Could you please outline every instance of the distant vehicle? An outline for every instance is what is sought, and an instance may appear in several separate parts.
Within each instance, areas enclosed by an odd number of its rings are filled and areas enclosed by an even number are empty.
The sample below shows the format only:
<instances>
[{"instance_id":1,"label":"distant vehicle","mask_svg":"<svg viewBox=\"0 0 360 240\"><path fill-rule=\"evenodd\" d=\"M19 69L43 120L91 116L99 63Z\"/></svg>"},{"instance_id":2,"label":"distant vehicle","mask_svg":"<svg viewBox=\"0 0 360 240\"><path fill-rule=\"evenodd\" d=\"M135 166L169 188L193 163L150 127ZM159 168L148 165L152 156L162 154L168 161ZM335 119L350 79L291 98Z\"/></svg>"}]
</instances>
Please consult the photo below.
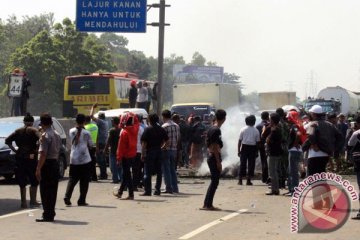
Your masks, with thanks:
<instances>
[{"instance_id":1,"label":"distant vehicle","mask_svg":"<svg viewBox=\"0 0 360 240\"><path fill-rule=\"evenodd\" d=\"M276 109L281 107L285 105L295 105L296 103L296 92L281 91L279 92L259 92L259 111L261 112L265 110Z\"/></svg>"},{"instance_id":2,"label":"distant vehicle","mask_svg":"<svg viewBox=\"0 0 360 240\"><path fill-rule=\"evenodd\" d=\"M339 114L339 113L348 114L355 114L359 111L360 105L360 96L356 93L348 90L339 86L334 87L328 87L323 89L319 91L317 98L313 99L308 99L305 103L305 111L307 111L315 104L319 105L323 107L324 112L330 113L334 113Z\"/></svg>"},{"instance_id":3,"label":"distant vehicle","mask_svg":"<svg viewBox=\"0 0 360 240\"><path fill-rule=\"evenodd\" d=\"M133 73L124 72L122 73L96 73L71 76L67 76L64 81L64 90L63 113L63 117L74 117L79 113L88 114L92 105L97 101L100 110L106 110L120 108L125 108L129 107L129 102L128 100L130 84L131 80L144 81L139 79L138 75ZM150 87L153 88L153 82L149 81Z\"/></svg>"},{"instance_id":4,"label":"distant vehicle","mask_svg":"<svg viewBox=\"0 0 360 240\"><path fill-rule=\"evenodd\" d=\"M10 179L14 176L15 162L15 154L5 143L5 138L7 137L17 129L23 126L23 117L21 116L16 117L0 118L0 175L5 177L5 179ZM59 134L61 138L62 144L58 160L59 164L59 174L61 178L64 176L65 171L68 167L69 163L66 157L66 151L67 153L66 144L66 134L62 125L58 122L56 118L53 118L53 127ZM34 116L34 127L39 128L40 118L39 116Z\"/></svg>"},{"instance_id":5,"label":"distant vehicle","mask_svg":"<svg viewBox=\"0 0 360 240\"><path fill-rule=\"evenodd\" d=\"M117 108L119 109L114 109L102 111L98 111L94 116L97 118L100 112L104 113L109 126L110 128L111 126L111 118L114 117L118 117L124 113L127 112L131 112L138 115L142 115L144 123L146 123L146 119L148 118L148 114L147 111L141 108Z\"/></svg>"},{"instance_id":6,"label":"distant vehicle","mask_svg":"<svg viewBox=\"0 0 360 240\"><path fill-rule=\"evenodd\" d=\"M214 83L204 83L202 84L181 84L173 86L173 104L171 108L171 112L176 112L181 115L188 117L190 114L199 115L204 119L208 115L216 109L227 109L239 105L240 93L238 84Z\"/></svg>"},{"instance_id":7,"label":"distant vehicle","mask_svg":"<svg viewBox=\"0 0 360 240\"><path fill-rule=\"evenodd\" d=\"M331 99L326 100L324 99L310 99L306 100L304 107L305 112L308 112L312 106L316 105L320 105L322 108L323 112L327 113L328 114L333 113L337 114L341 113L341 103L339 100Z\"/></svg>"},{"instance_id":8,"label":"distant vehicle","mask_svg":"<svg viewBox=\"0 0 360 240\"><path fill-rule=\"evenodd\" d=\"M173 115L175 113L181 116L183 116L187 119L190 115L195 116L197 115L203 118L205 117L203 116L209 116L210 114L214 114L215 108L215 107L213 103L185 103L181 104L173 104L170 110Z\"/></svg>"}]
</instances>

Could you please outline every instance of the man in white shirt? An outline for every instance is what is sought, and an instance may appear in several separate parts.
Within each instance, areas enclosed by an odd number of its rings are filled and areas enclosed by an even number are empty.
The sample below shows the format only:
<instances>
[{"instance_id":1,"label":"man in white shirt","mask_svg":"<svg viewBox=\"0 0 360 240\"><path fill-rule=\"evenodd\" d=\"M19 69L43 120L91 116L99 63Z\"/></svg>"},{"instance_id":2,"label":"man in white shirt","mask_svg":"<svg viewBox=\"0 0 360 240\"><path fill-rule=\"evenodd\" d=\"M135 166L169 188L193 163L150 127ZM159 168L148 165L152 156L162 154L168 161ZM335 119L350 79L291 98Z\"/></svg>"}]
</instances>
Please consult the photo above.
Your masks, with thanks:
<instances>
[{"instance_id":1,"label":"man in white shirt","mask_svg":"<svg viewBox=\"0 0 360 240\"><path fill-rule=\"evenodd\" d=\"M242 178L247 176L247 181L246 185L253 185L251 180L254 175L255 166L255 162L257 155L258 150L258 146L260 143L260 134L258 130L254 127L256 120L255 115L250 115L245 118L245 122L247 126L243 127L240 131L240 135L238 143L238 156L240 157L239 180L238 184L242 186ZM246 175L246 168L248 168L248 172Z\"/></svg>"}]
</instances>

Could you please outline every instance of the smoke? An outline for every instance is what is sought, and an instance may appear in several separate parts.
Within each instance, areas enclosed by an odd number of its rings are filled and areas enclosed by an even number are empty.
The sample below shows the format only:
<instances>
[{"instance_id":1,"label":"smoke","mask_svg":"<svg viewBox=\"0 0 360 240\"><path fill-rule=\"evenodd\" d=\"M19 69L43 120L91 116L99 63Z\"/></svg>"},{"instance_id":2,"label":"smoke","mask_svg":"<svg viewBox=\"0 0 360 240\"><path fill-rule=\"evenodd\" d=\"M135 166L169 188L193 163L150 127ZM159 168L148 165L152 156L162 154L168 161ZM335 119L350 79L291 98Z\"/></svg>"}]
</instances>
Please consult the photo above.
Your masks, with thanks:
<instances>
[{"instance_id":1,"label":"smoke","mask_svg":"<svg viewBox=\"0 0 360 240\"><path fill-rule=\"evenodd\" d=\"M240 162L237 148L240 131L242 127L246 126L245 121L245 117L255 113L254 109L250 106L244 103L243 105L226 109L227 114L225 123L221 126L222 138L224 145L222 152L222 157L223 159L222 164L223 170L222 175L236 176L238 173L238 169ZM206 160L204 160L197 172L196 176L202 176L209 175L209 169ZM257 117L256 124L260 123L260 119L258 115Z\"/></svg>"}]
</instances>

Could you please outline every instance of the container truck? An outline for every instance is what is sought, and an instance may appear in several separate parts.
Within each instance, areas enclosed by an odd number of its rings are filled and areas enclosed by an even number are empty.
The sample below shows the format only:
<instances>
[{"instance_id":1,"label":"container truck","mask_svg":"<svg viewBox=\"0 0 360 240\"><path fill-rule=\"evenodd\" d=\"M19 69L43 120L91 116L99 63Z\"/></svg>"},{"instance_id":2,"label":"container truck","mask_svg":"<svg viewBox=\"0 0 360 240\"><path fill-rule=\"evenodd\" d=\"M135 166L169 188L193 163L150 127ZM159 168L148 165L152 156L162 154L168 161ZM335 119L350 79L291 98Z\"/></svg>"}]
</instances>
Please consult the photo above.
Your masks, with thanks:
<instances>
[{"instance_id":1,"label":"container truck","mask_svg":"<svg viewBox=\"0 0 360 240\"><path fill-rule=\"evenodd\" d=\"M280 107L281 107L285 105L296 105L296 92L282 91L278 91L280 92L260 92L259 95L259 110L261 111L265 110L269 111L273 111Z\"/></svg>"},{"instance_id":2,"label":"container truck","mask_svg":"<svg viewBox=\"0 0 360 240\"><path fill-rule=\"evenodd\" d=\"M324 112L329 113L334 113L338 114L341 113L349 115L352 115L357 113L359 109L360 105L360 96L356 93L348 90L339 86L334 87L327 87L319 91L317 98L313 99L308 99L305 103L305 111L308 111L312 106L316 104L322 106Z\"/></svg>"},{"instance_id":3,"label":"container truck","mask_svg":"<svg viewBox=\"0 0 360 240\"><path fill-rule=\"evenodd\" d=\"M196 115L201 115L203 118L205 114L209 114L216 109L227 109L234 106L238 106L240 102L240 92L239 85L235 84L215 83L204 83L202 84L181 84L173 86L173 105L171 111L187 117L191 114Z\"/></svg>"}]
</instances>

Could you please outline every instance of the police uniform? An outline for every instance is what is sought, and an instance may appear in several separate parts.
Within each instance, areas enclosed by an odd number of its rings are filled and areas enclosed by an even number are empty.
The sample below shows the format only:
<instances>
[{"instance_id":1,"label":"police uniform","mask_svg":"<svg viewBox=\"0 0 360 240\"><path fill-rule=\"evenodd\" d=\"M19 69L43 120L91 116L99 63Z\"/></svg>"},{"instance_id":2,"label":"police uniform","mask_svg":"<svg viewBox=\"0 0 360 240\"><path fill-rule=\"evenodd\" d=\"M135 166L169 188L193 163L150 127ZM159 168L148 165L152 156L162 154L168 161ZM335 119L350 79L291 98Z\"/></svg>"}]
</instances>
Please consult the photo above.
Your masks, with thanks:
<instances>
[{"instance_id":1,"label":"police uniform","mask_svg":"<svg viewBox=\"0 0 360 240\"><path fill-rule=\"evenodd\" d=\"M40 141L39 152L44 152L46 156L46 160L41 170L40 191L43 208L43 219L49 220L53 220L55 216L55 206L56 202L58 185L59 177L59 169L58 158L61 145L61 140L59 134L49 127L42 133Z\"/></svg>"}]
</instances>

